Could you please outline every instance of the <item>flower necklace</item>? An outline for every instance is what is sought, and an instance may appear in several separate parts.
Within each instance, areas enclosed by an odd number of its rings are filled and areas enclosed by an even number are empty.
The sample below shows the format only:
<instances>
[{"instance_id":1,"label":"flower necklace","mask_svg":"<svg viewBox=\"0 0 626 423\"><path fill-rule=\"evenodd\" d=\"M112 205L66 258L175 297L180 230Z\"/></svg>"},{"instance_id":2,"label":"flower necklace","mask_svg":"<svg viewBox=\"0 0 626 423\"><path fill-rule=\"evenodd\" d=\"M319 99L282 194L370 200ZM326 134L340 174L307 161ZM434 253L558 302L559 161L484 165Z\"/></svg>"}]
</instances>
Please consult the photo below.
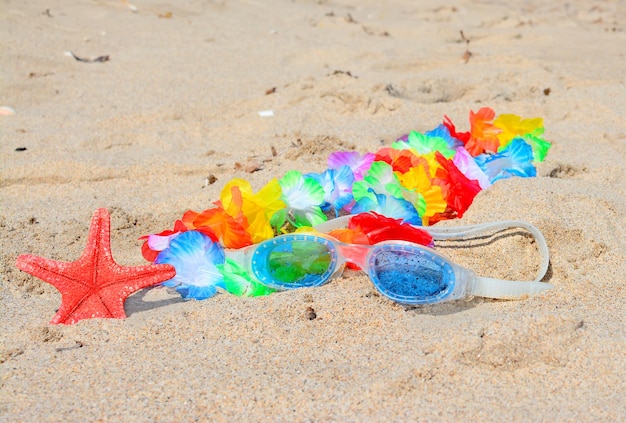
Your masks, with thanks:
<instances>
[{"instance_id":1,"label":"flower necklace","mask_svg":"<svg viewBox=\"0 0 626 423\"><path fill-rule=\"evenodd\" d=\"M248 181L236 177L227 183L213 207L201 212L187 211L171 230L145 236L142 252L146 260L159 264L170 264L176 268L176 276L162 284L175 288L184 298L203 299L213 296L219 289L241 296L266 295L274 291L261 284L235 263L225 257L224 249L238 249L270 239L279 234L294 232L311 232L315 226L326 221L329 215L354 214L347 228L333 230L329 235L341 241L357 244L373 244L385 240L400 239L427 245L431 242L430 236L415 226L431 225L441 220L461 218L477 194L499 180L513 176L536 177L534 162L544 161L551 144L543 138L543 118L523 119L517 115L507 114L496 115L492 109L486 107L469 114L470 131L460 133L446 115L444 122L431 131L424 133L413 131L375 153L335 152L328 156L328 169L321 173L304 174L295 170L287 172L281 179L274 178L256 193Z\"/></svg>"}]
</instances>

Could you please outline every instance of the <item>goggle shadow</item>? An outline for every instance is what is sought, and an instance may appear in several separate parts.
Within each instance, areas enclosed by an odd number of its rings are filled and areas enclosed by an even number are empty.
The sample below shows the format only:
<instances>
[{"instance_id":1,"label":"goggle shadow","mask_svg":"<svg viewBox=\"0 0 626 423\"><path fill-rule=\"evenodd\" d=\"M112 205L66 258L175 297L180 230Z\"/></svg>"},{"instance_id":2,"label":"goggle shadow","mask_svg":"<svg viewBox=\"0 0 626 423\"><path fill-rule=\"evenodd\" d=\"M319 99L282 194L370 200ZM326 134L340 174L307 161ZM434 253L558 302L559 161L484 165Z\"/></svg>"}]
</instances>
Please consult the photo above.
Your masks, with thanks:
<instances>
[{"instance_id":1,"label":"goggle shadow","mask_svg":"<svg viewBox=\"0 0 626 423\"><path fill-rule=\"evenodd\" d=\"M457 314L474 308L481 304L486 303L505 301L510 301L477 297L468 297L455 301L448 301L434 304L416 305L404 305L398 304L408 313L419 315L441 316Z\"/></svg>"}]
</instances>

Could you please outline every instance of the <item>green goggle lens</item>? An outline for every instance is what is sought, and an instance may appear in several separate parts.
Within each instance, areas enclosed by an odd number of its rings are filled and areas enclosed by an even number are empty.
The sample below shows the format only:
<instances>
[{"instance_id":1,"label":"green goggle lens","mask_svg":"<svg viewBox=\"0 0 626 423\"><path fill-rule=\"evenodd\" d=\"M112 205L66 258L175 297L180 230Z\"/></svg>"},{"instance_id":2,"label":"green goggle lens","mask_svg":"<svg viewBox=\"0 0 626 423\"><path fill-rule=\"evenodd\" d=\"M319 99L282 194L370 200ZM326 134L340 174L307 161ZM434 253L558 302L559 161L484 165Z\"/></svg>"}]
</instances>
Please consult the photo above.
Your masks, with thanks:
<instances>
[{"instance_id":1,"label":"green goggle lens","mask_svg":"<svg viewBox=\"0 0 626 423\"><path fill-rule=\"evenodd\" d=\"M270 286L280 289L285 289L315 286L324 283L332 273L335 254L332 244L324 242L312 242L308 239L294 240L277 243L271 243L255 254L255 273L261 282Z\"/></svg>"}]
</instances>

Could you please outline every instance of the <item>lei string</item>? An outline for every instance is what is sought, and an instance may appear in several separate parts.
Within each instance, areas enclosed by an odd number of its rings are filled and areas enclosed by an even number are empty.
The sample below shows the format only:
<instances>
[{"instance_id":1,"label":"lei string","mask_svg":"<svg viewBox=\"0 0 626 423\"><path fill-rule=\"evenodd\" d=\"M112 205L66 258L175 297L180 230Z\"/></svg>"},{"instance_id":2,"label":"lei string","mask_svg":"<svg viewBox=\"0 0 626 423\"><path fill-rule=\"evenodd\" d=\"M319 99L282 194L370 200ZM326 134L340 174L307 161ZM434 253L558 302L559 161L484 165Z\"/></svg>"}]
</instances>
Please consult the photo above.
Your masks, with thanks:
<instances>
[{"instance_id":1,"label":"lei string","mask_svg":"<svg viewBox=\"0 0 626 423\"><path fill-rule=\"evenodd\" d=\"M238 217L237 221L243 226L252 239L252 243L258 243L274 236L274 231L271 226L270 221L274 214L285 207L285 202L281 199L282 195L281 186L277 180L273 179L255 194L252 189L251 185L248 181L237 178L227 183L221 193L220 200L227 213L234 217Z\"/></svg>"},{"instance_id":2,"label":"lei string","mask_svg":"<svg viewBox=\"0 0 626 423\"><path fill-rule=\"evenodd\" d=\"M448 130L452 138L457 139L465 145L469 141L471 136L470 132L457 132L454 124L448 116L444 115L444 119L443 124Z\"/></svg>"},{"instance_id":3,"label":"lei string","mask_svg":"<svg viewBox=\"0 0 626 423\"><path fill-rule=\"evenodd\" d=\"M192 213L196 216L191 222L191 229L199 229L202 227L208 228L213 232L213 236L227 248L242 248L253 243L252 238L243 225L247 222L239 221L225 210L222 205L218 202L215 208L203 211L202 213Z\"/></svg>"},{"instance_id":4,"label":"lei string","mask_svg":"<svg viewBox=\"0 0 626 423\"><path fill-rule=\"evenodd\" d=\"M397 198L401 198L402 188L395 172L391 166L384 162L373 162L366 176L363 179L354 183L352 189L354 198L357 203L364 198L368 198L373 201L376 201L376 193L386 193Z\"/></svg>"},{"instance_id":5,"label":"lei string","mask_svg":"<svg viewBox=\"0 0 626 423\"><path fill-rule=\"evenodd\" d=\"M447 143L449 148L456 149L464 144L460 139L453 137L448 127L443 123L438 126L432 130L425 133L425 135L432 137L436 137L443 138Z\"/></svg>"},{"instance_id":6,"label":"lei string","mask_svg":"<svg viewBox=\"0 0 626 423\"><path fill-rule=\"evenodd\" d=\"M224 259L223 248L237 249L270 239L281 233L313 231L312 227L343 212L355 214L347 228L332 231L330 235L344 242L360 244L371 244L384 240L401 239L423 244L430 242L417 225L434 225L437 221L462 217L478 193L500 179L512 177L531 177L537 175L534 163L544 160L551 144L543 138L543 120L539 118L526 119L510 114L496 115L492 109L485 107L469 114L469 132L458 131L450 118L445 116L442 124L425 133L411 131L389 146L372 153L340 151L329 154L328 169L320 173L287 172L281 179L273 179L255 193L247 180L234 178L222 189L219 200L210 208L201 212L187 211L172 229L142 237L142 254L148 261L174 264L177 276L163 285L175 287L184 298L207 298L220 290L241 296L265 295L273 292L257 282L234 262Z\"/></svg>"}]
</instances>

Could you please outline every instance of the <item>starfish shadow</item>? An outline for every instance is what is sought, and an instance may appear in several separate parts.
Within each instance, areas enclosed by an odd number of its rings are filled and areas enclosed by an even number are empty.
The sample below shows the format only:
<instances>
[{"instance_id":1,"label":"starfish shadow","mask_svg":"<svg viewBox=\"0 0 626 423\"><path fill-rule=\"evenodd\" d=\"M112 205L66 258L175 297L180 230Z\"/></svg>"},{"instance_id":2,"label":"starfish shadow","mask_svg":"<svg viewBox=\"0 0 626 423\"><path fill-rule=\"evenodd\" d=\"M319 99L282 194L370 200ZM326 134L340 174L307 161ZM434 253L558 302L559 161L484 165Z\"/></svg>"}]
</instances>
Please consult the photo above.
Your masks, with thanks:
<instances>
[{"instance_id":1,"label":"starfish shadow","mask_svg":"<svg viewBox=\"0 0 626 423\"><path fill-rule=\"evenodd\" d=\"M172 297L156 300L145 300L145 298L152 288L147 288L139 291L127 298L124 306L127 317L129 317L135 313L144 312L150 310L169 306L175 304L185 302L185 300L181 297Z\"/></svg>"}]
</instances>

